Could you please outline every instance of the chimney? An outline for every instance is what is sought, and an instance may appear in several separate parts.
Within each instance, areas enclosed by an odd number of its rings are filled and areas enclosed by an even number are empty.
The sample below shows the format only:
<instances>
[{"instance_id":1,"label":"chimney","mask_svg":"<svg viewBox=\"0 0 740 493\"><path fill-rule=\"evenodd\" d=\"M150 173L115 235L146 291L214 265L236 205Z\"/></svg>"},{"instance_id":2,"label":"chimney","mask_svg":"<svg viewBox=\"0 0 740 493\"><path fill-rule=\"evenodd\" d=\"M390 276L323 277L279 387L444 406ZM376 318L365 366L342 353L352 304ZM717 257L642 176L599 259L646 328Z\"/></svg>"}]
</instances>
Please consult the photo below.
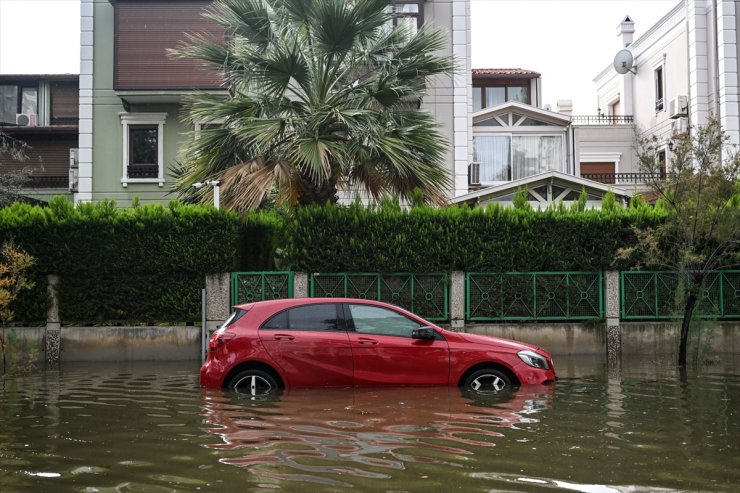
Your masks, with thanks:
<instances>
[{"instance_id":1,"label":"chimney","mask_svg":"<svg viewBox=\"0 0 740 493\"><path fill-rule=\"evenodd\" d=\"M626 16L617 27L617 36L621 36L621 42L622 48L628 47L633 41L633 37L635 30L634 25L634 21L628 16Z\"/></svg>"},{"instance_id":2,"label":"chimney","mask_svg":"<svg viewBox=\"0 0 740 493\"><path fill-rule=\"evenodd\" d=\"M568 99L562 99L557 101L556 112L566 115L572 115L573 106L572 104L572 100Z\"/></svg>"}]
</instances>

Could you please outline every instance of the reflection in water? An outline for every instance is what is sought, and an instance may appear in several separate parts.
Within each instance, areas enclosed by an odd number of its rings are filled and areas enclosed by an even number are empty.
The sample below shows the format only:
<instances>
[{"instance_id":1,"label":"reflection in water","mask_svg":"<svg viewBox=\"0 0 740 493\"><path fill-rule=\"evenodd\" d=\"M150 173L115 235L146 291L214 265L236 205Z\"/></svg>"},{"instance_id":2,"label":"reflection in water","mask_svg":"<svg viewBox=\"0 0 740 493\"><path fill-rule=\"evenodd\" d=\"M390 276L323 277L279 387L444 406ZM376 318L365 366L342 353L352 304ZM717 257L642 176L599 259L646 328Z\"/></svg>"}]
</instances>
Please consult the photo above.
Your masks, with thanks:
<instances>
[{"instance_id":1,"label":"reflection in water","mask_svg":"<svg viewBox=\"0 0 740 493\"><path fill-rule=\"evenodd\" d=\"M548 408L553 394L553 387L537 386L484 399L462 395L456 388L415 388L293 391L268 400L242 398L211 391L205 392L206 416L211 427L208 431L221 436L222 442L208 447L219 450L241 450L246 455L230 455L221 462L251 468L254 475L272 479L309 481L341 487L353 486L341 478L348 475L360 478L392 479L391 470L404 470L410 462L448 467L463 468L467 457L473 454L471 447L494 447L498 439L504 437L500 430L537 422L536 413Z\"/></svg>"},{"instance_id":2,"label":"reflection in water","mask_svg":"<svg viewBox=\"0 0 740 493\"><path fill-rule=\"evenodd\" d=\"M428 388L291 391L270 400L252 399L218 391L202 391L197 384L197 365L65 366L59 371L0 379L0 492L192 492L294 491L315 493L329 491L547 491L601 493L636 491L737 491L740 480L740 363L707 368L681 381L673 366L626 363L621 379L608 378L600 365L562 359L561 380L554 385L525 389L483 400L461 394L458 389Z\"/></svg>"}]
</instances>

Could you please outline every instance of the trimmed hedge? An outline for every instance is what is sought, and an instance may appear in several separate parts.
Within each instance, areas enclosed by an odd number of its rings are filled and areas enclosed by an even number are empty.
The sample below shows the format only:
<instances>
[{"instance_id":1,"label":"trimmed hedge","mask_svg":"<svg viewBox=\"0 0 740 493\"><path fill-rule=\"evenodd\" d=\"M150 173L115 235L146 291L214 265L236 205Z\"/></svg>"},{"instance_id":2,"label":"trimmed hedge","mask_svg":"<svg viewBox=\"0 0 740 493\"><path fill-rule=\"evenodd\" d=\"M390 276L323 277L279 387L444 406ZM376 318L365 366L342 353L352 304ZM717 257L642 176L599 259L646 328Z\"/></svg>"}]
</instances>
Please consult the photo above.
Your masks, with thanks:
<instances>
[{"instance_id":1,"label":"trimmed hedge","mask_svg":"<svg viewBox=\"0 0 740 493\"><path fill-rule=\"evenodd\" d=\"M387 203L377 208L367 208L357 205L349 207L307 207L295 210L287 228L285 260L292 270L314 272L430 272L458 270L472 272L547 271L596 271L627 267L613 263L618 249L635 242L633 228L659 223L665 219L665 213L646 205L632 208L613 207L605 210L576 211L560 207L543 211L500 207L474 208L459 206L440 209L421 207L405 210Z\"/></svg>"},{"instance_id":2,"label":"trimmed hedge","mask_svg":"<svg viewBox=\"0 0 740 493\"><path fill-rule=\"evenodd\" d=\"M200 320L200 290L203 286L205 274L241 270L261 270L271 268L271 256L280 222L270 215L254 214L244 217L208 206L188 205L173 202L167 207L155 204L120 210L113 202L74 205L62 198L54 198L48 207L19 204L0 210L0 242L10 239L37 259L31 274L37 285L16 304L16 323L32 324L45 321L48 304L46 293L46 275L60 275L60 312L63 323L108 323L185 322Z\"/></svg>"},{"instance_id":3,"label":"trimmed hedge","mask_svg":"<svg viewBox=\"0 0 740 493\"><path fill-rule=\"evenodd\" d=\"M658 224L665 219L665 211L644 204L626 209L611 205L600 211L555 208L544 211L501 207L473 208L461 206L439 209L420 206L406 211L390 201L376 208L327 206L297 208L287 216L277 212L252 213L243 216L206 206L172 203L168 206L149 205L120 210L112 201L74 206L63 198L54 199L47 208L18 204L0 210L0 241L11 239L38 260L31 273L37 285L16 303L16 324L43 324L47 314L46 275L60 275L60 312L63 324L164 323L194 322L200 319L200 291L206 274L233 271L294 270L308 272L434 272L458 270L470 272L545 271L597 271L630 268L631 264L614 262L618 249L635 243L634 229Z\"/></svg>"}]
</instances>

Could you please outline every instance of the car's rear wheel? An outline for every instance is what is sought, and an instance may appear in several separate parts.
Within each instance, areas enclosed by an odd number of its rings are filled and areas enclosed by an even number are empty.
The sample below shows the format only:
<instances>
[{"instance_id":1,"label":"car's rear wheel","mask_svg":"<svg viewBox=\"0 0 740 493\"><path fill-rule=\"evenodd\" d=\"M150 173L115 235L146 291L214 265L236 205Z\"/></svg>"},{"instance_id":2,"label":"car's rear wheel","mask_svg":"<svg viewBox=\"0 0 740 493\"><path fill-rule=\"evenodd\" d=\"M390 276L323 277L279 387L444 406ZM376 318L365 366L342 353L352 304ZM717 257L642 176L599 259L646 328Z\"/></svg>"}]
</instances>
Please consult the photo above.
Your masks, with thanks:
<instances>
[{"instance_id":1,"label":"car's rear wheel","mask_svg":"<svg viewBox=\"0 0 740 493\"><path fill-rule=\"evenodd\" d=\"M512 389L512 384L510 378L503 372L499 370L491 368L485 368L474 372L466 378L463 384L463 390L478 393L483 393L487 394L498 393Z\"/></svg>"},{"instance_id":2,"label":"car's rear wheel","mask_svg":"<svg viewBox=\"0 0 740 493\"><path fill-rule=\"evenodd\" d=\"M271 395L277 393L279 389L278 383L274 377L265 371L253 369L249 369L237 373L230 381L227 386L228 389L242 395L261 396Z\"/></svg>"}]
</instances>

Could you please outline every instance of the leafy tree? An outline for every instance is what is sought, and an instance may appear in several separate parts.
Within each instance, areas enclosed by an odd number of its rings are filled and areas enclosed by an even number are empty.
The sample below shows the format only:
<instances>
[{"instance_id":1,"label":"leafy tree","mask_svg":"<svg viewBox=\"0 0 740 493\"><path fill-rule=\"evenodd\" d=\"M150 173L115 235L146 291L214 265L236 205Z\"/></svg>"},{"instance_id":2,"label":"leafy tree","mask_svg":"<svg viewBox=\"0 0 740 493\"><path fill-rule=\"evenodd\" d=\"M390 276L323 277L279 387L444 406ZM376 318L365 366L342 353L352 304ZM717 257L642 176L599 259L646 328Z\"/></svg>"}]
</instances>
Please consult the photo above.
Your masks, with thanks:
<instances>
[{"instance_id":1,"label":"leafy tree","mask_svg":"<svg viewBox=\"0 0 740 493\"><path fill-rule=\"evenodd\" d=\"M643 254L648 265L677 272L679 281L677 290L682 316L678 357L678 364L684 366L687 360L687 348L692 318L701 300L703 285L709 273L717 268L736 266L739 259L740 231L740 157L717 121L713 120L705 126L693 128L690 137L674 136L674 155L667 173L663 174L654 152L658 141L656 137L638 139L638 152L642 170L650 175L650 194L657 202L655 206L665 208L668 214L665 222L659 226L638 231L638 243L633 247L623 249L622 254L629 255L638 251Z\"/></svg>"},{"instance_id":2,"label":"leafy tree","mask_svg":"<svg viewBox=\"0 0 740 493\"><path fill-rule=\"evenodd\" d=\"M6 205L15 201L18 197L18 193L25 185L28 181L31 172L30 168L26 167L20 169L8 171L4 167L8 160L19 162L28 161L28 153L30 146L26 143L0 131L0 205Z\"/></svg>"},{"instance_id":3,"label":"leafy tree","mask_svg":"<svg viewBox=\"0 0 740 493\"><path fill-rule=\"evenodd\" d=\"M219 122L199 132L185 148L175 187L181 196L207 201L209 190L193 192L192 184L214 179L221 181L222 203L230 209L245 210L256 208L268 198L291 204L336 202L338 187L364 191L376 200L387 194L410 199L415 188L421 189L426 202L442 203L451 182L443 164L446 144L431 114L417 109L429 77L452 72L452 58L435 54L446 45L441 32L422 29L413 34L402 25L392 29L387 0L218 0L206 15L229 33L226 44L205 34L191 35L188 45L174 51L174 55L204 60L221 71L228 96L197 94L187 105L186 123Z\"/></svg>"},{"instance_id":4,"label":"leafy tree","mask_svg":"<svg viewBox=\"0 0 740 493\"><path fill-rule=\"evenodd\" d=\"M4 370L7 365L7 354L13 350L17 350L18 346L12 332L7 333L7 324L15 317L11 305L16 299L21 291L32 288L34 284L26 277L26 271L34 264L35 260L32 256L17 247L12 242L6 241L0 248L0 324L2 328L0 335L0 353ZM18 354L11 354L11 367L15 368L22 357ZM31 364L36 354L30 354L26 366Z\"/></svg>"}]
</instances>

